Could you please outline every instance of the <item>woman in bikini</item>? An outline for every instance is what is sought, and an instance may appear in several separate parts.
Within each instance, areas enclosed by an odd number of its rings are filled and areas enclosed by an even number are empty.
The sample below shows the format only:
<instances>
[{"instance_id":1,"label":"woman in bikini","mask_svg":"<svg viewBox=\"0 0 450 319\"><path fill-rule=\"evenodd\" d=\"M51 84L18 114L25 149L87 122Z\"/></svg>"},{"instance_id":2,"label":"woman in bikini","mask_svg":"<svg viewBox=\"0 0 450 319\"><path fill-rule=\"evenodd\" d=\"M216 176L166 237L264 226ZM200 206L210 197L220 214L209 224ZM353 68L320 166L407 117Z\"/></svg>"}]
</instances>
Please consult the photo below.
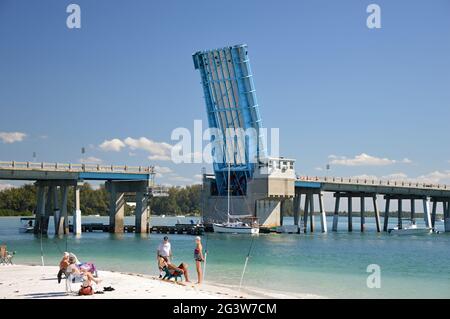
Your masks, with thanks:
<instances>
[{"instance_id":1,"label":"woman in bikini","mask_svg":"<svg viewBox=\"0 0 450 319\"><path fill-rule=\"evenodd\" d=\"M202 261L204 261L202 250L203 250L201 242L201 237L198 236L195 238L196 246L194 250L194 258L196 265L197 274L198 278L198 284L201 284L202 280L202 264L201 266Z\"/></svg>"}]
</instances>

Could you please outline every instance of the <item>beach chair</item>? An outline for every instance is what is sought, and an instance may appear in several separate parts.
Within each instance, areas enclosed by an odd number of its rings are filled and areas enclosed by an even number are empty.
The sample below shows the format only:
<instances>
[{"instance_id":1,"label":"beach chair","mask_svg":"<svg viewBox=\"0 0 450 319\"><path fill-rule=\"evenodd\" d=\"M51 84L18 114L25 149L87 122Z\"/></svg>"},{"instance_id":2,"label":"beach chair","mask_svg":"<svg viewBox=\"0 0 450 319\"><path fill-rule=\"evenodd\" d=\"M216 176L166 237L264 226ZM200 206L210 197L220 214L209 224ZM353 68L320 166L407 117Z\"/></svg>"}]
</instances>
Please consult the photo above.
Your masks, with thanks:
<instances>
[{"instance_id":1,"label":"beach chair","mask_svg":"<svg viewBox=\"0 0 450 319\"><path fill-rule=\"evenodd\" d=\"M161 270L163 270L165 274L164 275L163 280L171 280L172 278L176 281L178 281L179 278L181 282L182 280L182 273L177 271L175 271L172 273L170 272L168 267L165 267Z\"/></svg>"},{"instance_id":2,"label":"beach chair","mask_svg":"<svg viewBox=\"0 0 450 319\"><path fill-rule=\"evenodd\" d=\"M11 252L7 251L7 246L5 245L1 245L0 248L0 264L4 265L8 265L8 264L12 265L13 264L12 260L15 254L15 252Z\"/></svg>"},{"instance_id":3,"label":"beach chair","mask_svg":"<svg viewBox=\"0 0 450 319\"><path fill-rule=\"evenodd\" d=\"M83 276L78 276L71 274L73 273L68 274L66 273L65 289L66 293L73 293L74 291L72 288L72 284L79 283L81 284L84 281ZM78 292L78 289L77 290Z\"/></svg>"}]
</instances>

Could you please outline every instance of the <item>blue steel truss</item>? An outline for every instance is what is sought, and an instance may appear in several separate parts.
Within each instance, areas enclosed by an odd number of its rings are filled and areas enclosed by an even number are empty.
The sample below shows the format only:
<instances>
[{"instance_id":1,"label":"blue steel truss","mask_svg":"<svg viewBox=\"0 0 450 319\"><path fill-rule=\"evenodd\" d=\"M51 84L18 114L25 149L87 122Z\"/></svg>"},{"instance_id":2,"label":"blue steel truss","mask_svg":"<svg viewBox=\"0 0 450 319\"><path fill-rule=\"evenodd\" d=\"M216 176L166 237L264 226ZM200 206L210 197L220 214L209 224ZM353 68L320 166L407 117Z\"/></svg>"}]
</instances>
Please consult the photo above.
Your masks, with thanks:
<instances>
[{"instance_id":1,"label":"blue steel truss","mask_svg":"<svg viewBox=\"0 0 450 319\"><path fill-rule=\"evenodd\" d=\"M216 178L218 195L226 195L227 187L228 161L230 165L231 177L230 190L233 195L242 195L246 194L248 179L252 178L256 165L265 152L262 143L261 120L248 56L247 45L243 44L217 49L197 52L193 54L194 65L200 72L206 106L209 127L224 133L218 138L212 137L216 146L213 165ZM236 138L232 140L225 135L228 128L246 130L251 128L255 134L246 135L245 139ZM216 153L219 148L220 152Z\"/></svg>"}]
</instances>

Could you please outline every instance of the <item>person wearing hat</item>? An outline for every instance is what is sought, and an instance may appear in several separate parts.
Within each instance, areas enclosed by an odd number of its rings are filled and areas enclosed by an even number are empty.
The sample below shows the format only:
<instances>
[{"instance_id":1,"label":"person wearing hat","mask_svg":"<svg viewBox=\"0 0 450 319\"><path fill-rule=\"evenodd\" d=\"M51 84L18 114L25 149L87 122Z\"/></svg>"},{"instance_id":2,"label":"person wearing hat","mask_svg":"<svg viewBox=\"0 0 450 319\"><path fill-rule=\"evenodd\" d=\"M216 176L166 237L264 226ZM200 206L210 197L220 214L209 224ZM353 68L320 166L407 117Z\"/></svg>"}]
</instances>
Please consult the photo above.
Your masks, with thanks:
<instances>
[{"instance_id":1,"label":"person wearing hat","mask_svg":"<svg viewBox=\"0 0 450 319\"><path fill-rule=\"evenodd\" d=\"M163 241L158 247L157 250L157 255L158 267L160 271L160 277L162 277L162 271L159 260L162 258L168 263L172 262L171 261L172 254L171 245L167 236L164 236Z\"/></svg>"},{"instance_id":2,"label":"person wearing hat","mask_svg":"<svg viewBox=\"0 0 450 319\"><path fill-rule=\"evenodd\" d=\"M194 250L194 258L196 265L197 274L198 278L198 284L201 284L202 280L202 267L201 263L205 260L204 259L202 251L203 250L201 242L201 237L199 236L198 235L195 239L196 246Z\"/></svg>"}]
</instances>

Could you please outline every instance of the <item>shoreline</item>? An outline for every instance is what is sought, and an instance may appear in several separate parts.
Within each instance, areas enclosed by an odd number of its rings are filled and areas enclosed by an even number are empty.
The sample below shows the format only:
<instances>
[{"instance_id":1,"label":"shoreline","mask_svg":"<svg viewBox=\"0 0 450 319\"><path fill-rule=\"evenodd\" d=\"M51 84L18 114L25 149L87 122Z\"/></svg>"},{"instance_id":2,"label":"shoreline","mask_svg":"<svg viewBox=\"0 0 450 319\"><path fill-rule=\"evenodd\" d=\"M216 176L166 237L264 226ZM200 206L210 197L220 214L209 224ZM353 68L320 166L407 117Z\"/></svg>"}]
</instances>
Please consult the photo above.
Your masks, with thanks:
<instances>
[{"instance_id":1,"label":"shoreline","mask_svg":"<svg viewBox=\"0 0 450 319\"><path fill-rule=\"evenodd\" d=\"M299 294L277 291L272 291L249 287L242 288L240 293L238 287L210 282L206 281L200 285L192 283L177 283L173 281L162 280L154 276L135 273L99 270L99 277L103 280L98 286L94 284L94 289L101 291L107 286L112 286L116 290L89 296L77 296L78 284L72 284L74 293L65 293L65 278L58 285L56 275L58 271L58 266L22 265L4 265L0 266L0 299L71 299L75 298L104 299L230 299L257 299L261 298L276 299L292 299L323 298L323 297L311 294Z\"/></svg>"}]
</instances>

